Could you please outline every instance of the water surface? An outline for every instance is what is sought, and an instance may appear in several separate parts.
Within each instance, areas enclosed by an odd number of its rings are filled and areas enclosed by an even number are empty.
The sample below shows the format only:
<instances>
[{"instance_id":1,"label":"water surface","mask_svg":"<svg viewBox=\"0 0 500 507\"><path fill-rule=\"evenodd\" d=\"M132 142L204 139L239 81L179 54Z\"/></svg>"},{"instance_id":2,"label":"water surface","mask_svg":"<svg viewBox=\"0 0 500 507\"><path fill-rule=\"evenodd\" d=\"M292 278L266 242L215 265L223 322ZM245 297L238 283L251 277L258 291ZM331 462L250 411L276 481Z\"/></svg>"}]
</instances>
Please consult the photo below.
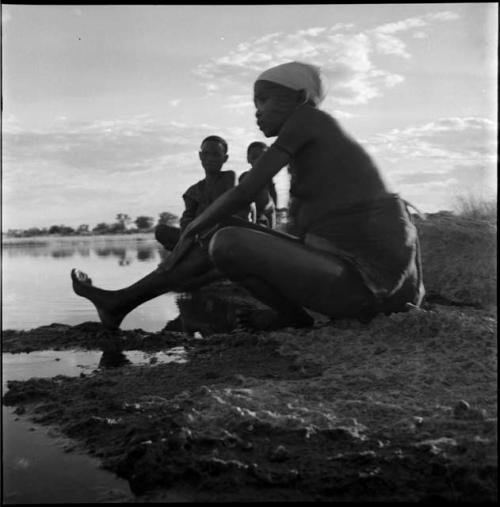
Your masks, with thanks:
<instances>
[{"instance_id":1,"label":"water surface","mask_svg":"<svg viewBox=\"0 0 500 507\"><path fill-rule=\"evenodd\" d=\"M108 289L122 288L135 282L155 269L162 259L164 251L151 234L137 235L73 237L49 237L27 238L23 240L4 240L2 247L2 328L24 330L57 322L72 325L87 321L98 321L97 313L89 301L74 294L71 284L70 272L73 267L88 273L96 286ZM152 333L160 330L179 314L175 294L166 294L145 303L125 317L121 329L141 328Z\"/></svg>"},{"instance_id":2,"label":"water surface","mask_svg":"<svg viewBox=\"0 0 500 507\"><path fill-rule=\"evenodd\" d=\"M74 294L70 277L71 268L76 268L86 272L97 286L108 289L117 289L131 284L154 270L164 257L165 252L151 235L51 238L30 238L23 241L4 241L2 249L2 329L26 330L55 323L73 325L88 321L98 321L97 313L89 301ZM3 466L3 503L64 503L133 501L133 496L126 482L99 468L100 461L92 457L76 453L64 453L64 447L68 445L67 439L54 437L53 430L29 422L23 417L16 416L13 408L2 406ZM166 294L144 304L129 314L122 323L122 329L141 329L152 332L168 329L206 336L212 333L230 331L236 323L236 304L218 296L195 293L189 294ZM132 364L157 364L173 361L184 361L184 350L179 348L153 353L138 351L56 351L48 350L17 354L2 353L2 388L5 393L7 380L23 380L35 377L52 377L56 375L78 375L82 372L88 373L98 368L120 367Z\"/></svg>"},{"instance_id":3,"label":"water surface","mask_svg":"<svg viewBox=\"0 0 500 507\"><path fill-rule=\"evenodd\" d=\"M67 453L63 451L72 441L57 436L52 429L35 424L23 417L16 416L13 407L2 406L2 503L11 504L57 503L130 501L133 497L127 482L100 468L100 462L95 458L78 453ZM6 391L7 380L24 380L34 377L51 377L59 374L73 376L96 367L102 352L89 351L41 351L28 354L2 354L2 393Z\"/></svg>"},{"instance_id":4,"label":"water surface","mask_svg":"<svg viewBox=\"0 0 500 507\"><path fill-rule=\"evenodd\" d=\"M73 293L69 273L73 267L87 272L99 287L115 289L128 285L149 273L161 262L163 250L150 235L113 237L31 238L23 240L6 240L2 246L2 329L26 330L56 322L71 325L87 321L97 321L97 314L91 303ZM133 501L128 483L101 469L99 460L83 454L63 452L69 440L54 435L54 431L33 423L14 414L12 407L2 406L2 462L3 504L30 503L64 503ZM88 373L99 367L116 367L132 363L162 363L178 357L181 351L146 354L140 351L111 354L100 351L39 351L28 354L2 354L2 392L5 393L7 380L24 380L33 377L52 377L56 375L78 375L83 371ZM122 325L123 329L141 328L147 331L158 331L179 314L175 294L167 294L143 305L126 317Z\"/></svg>"},{"instance_id":5,"label":"water surface","mask_svg":"<svg viewBox=\"0 0 500 507\"><path fill-rule=\"evenodd\" d=\"M3 503L89 503L133 501L134 497L127 482L100 468L100 461L90 456L75 452L67 453L65 448L74 446L71 440L60 436L52 429L31 422L25 417L16 415L13 407L2 406L2 433L3 439L2 462ZM126 365L157 364L172 362L185 362L185 351L181 346L169 350L149 353L141 351L110 352L77 350L63 351L40 351L16 354L2 353L2 393L6 392L7 380L26 380L33 377L49 378L57 375L76 376L83 372L87 374L99 368L112 368Z\"/></svg>"}]
</instances>

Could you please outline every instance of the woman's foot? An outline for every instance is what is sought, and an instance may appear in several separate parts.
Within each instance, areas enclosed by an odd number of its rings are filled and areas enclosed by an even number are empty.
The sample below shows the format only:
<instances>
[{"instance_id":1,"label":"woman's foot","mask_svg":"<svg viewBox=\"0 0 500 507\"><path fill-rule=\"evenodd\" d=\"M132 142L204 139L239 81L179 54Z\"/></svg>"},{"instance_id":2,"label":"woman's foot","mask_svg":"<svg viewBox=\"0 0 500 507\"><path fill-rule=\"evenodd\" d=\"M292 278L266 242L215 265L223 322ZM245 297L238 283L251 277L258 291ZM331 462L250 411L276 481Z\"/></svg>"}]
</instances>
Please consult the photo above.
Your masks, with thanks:
<instances>
[{"instance_id":1,"label":"woman's foot","mask_svg":"<svg viewBox=\"0 0 500 507\"><path fill-rule=\"evenodd\" d=\"M123 319L128 312L120 311L117 303L111 291L106 291L93 286L92 281L88 275L80 271L72 269L71 274L73 289L76 294L90 300L95 306L102 324L106 328L112 330L118 329Z\"/></svg>"}]
</instances>

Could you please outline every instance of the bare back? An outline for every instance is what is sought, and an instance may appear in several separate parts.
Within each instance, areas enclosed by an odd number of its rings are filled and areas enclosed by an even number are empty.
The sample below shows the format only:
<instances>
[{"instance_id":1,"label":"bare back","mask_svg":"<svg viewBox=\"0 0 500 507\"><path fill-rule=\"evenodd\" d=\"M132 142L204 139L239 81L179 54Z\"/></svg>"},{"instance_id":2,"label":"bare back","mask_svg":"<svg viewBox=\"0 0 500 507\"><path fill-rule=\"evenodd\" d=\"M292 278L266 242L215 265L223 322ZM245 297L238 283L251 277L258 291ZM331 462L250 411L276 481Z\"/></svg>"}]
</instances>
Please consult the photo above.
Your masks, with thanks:
<instances>
[{"instance_id":1,"label":"bare back","mask_svg":"<svg viewBox=\"0 0 500 507\"><path fill-rule=\"evenodd\" d=\"M377 167L370 157L360 145L341 129L336 120L327 113L308 105L300 105L284 124L273 147L285 151L290 157L291 182L290 193L297 211L296 221L300 229L305 231L321 217L333 211L344 208L350 205L373 200L388 194L387 188Z\"/></svg>"}]
</instances>

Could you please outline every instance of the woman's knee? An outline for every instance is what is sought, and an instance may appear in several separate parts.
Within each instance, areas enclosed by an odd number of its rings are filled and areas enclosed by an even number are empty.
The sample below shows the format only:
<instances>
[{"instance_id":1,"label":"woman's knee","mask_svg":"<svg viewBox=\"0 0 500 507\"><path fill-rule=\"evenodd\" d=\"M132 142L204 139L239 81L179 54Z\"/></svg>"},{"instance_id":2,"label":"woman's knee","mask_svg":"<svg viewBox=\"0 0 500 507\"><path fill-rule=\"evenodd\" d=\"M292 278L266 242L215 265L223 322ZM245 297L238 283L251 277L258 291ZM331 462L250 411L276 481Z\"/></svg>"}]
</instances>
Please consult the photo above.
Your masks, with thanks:
<instances>
[{"instance_id":1,"label":"woman's knee","mask_svg":"<svg viewBox=\"0 0 500 507\"><path fill-rule=\"evenodd\" d=\"M208 251L211 260L218 269L224 272L231 270L236 266L243 255L245 240L245 235L241 228L232 226L227 226L217 231L212 237L209 244Z\"/></svg>"}]
</instances>

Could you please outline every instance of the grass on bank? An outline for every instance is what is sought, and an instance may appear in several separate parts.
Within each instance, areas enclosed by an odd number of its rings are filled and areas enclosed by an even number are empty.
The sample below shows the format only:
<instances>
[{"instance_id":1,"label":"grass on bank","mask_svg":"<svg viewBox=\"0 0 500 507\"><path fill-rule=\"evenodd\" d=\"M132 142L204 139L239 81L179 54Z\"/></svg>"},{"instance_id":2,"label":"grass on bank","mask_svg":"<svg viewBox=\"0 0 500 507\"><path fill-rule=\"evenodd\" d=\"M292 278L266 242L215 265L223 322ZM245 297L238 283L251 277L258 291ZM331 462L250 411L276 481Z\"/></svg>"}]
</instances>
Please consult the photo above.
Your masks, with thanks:
<instances>
[{"instance_id":1,"label":"grass on bank","mask_svg":"<svg viewBox=\"0 0 500 507\"><path fill-rule=\"evenodd\" d=\"M467 195L460 195L455 198L455 211L458 216L462 218L478 220L497 220L497 203L496 199L492 197L488 198L471 194Z\"/></svg>"}]
</instances>

